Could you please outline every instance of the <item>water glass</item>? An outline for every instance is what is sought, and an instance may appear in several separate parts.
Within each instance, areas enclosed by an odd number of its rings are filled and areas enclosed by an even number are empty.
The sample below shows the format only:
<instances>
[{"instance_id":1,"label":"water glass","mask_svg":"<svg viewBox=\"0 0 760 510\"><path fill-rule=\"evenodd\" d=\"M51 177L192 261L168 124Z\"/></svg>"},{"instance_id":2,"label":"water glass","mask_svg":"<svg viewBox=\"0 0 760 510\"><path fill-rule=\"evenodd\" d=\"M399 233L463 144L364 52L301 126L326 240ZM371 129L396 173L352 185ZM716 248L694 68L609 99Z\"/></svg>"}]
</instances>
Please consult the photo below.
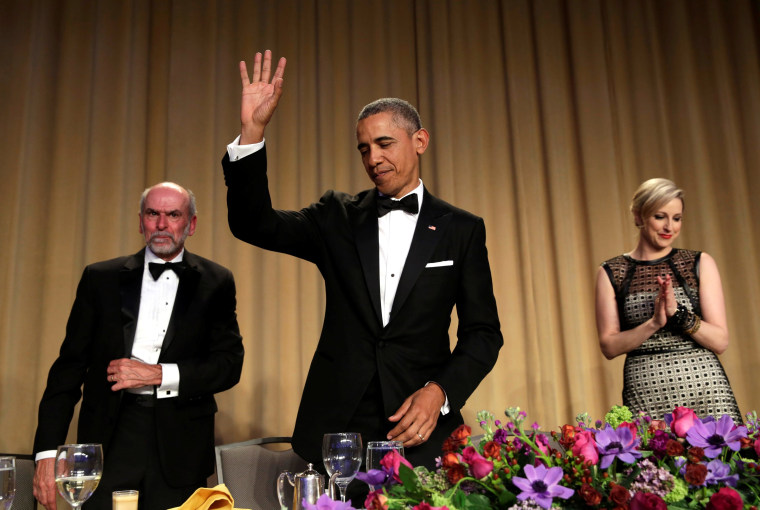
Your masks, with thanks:
<instances>
[{"instance_id":1,"label":"water glass","mask_svg":"<svg viewBox=\"0 0 760 510\"><path fill-rule=\"evenodd\" d=\"M372 469L379 470L383 469L380 462L389 452L394 451L398 452L403 458L404 454L404 449L402 441L371 441L367 443L366 462L365 469L367 472ZM377 490L379 486L370 485L371 490Z\"/></svg>"},{"instance_id":2,"label":"water glass","mask_svg":"<svg viewBox=\"0 0 760 510\"><path fill-rule=\"evenodd\" d=\"M9 456L2 456L0 459L0 509L5 510L10 510L15 494L15 457Z\"/></svg>"}]
</instances>

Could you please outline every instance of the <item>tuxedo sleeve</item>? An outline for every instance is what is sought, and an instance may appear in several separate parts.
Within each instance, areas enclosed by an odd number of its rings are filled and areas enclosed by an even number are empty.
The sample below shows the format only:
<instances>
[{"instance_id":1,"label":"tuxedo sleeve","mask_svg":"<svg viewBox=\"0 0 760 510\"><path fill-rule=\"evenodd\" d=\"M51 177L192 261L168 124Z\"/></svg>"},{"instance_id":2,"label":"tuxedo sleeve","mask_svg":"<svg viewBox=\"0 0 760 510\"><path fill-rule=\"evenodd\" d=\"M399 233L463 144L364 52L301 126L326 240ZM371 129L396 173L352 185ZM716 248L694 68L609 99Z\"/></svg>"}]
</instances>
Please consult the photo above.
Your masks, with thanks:
<instances>
[{"instance_id":1,"label":"tuxedo sleeve","mask_svg":"<svg viewBox=\"0 0 760 510\"><path fill-rule=\"evenodd\" d=\"M55 450L57 446L65 442L75 407L81 396L81 387L85 378L93 351L92 343L97 319L96 305L94 300L93 281L91 272L88 266L84 271L77 288L76 297L69 316L66 328L66 334L59 353L49 372L46 387L41 400L38 412L38 425L34 442L34 453L45 450Z\"/></svg>"},{"instance_id":2,"label":"tuxedo sleeve","mask_svg":"<svg viewBox=\"0 0 760 510\"><path fill-rule=\"evenodd\" d=\"M491 274L486 245L486 235L485 226L482 219L478 218L461 261L462 272L457 291L456 307L458 318L457 343L448 362L434 380L444 388L452 408L457 410L462 408L468 398L494 366L503 342L494 294Z\"/></svg>"},{"instance_id":3,"label":"tuxedo sleeve","mask_svg":"<svg viewBox=\"0 0 760 510\"><path fill-rule=\"evenodd\" d=\"M222 162L227 189L228 223L234 236L245 242L267 250L289 254L316 263L321 252L318 248L321 244L320 232L315 215L321 204L314 204L298 211L274 210L272 203L268 184L266 147L250 155L233 162L225 152Z\"/></svg>"}]
</instances>

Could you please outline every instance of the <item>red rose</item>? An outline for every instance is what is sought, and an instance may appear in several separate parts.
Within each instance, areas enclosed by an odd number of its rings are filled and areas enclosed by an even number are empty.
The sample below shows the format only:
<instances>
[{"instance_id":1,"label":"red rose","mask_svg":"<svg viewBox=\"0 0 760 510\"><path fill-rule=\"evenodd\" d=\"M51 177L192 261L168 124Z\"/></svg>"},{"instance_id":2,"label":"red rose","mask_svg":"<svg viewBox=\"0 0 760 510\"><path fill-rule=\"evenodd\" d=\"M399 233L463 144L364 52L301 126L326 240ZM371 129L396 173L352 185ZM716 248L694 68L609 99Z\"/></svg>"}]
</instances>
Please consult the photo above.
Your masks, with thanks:
<instances>
[{"instance_id":1,"label":"red rose","mask_svg":"<svg viewBox=\"0 0 760 510\"><path fill-rule=\"evenodd\" d=\"M459 447L459 442L450 437L445 439L442 446L442 452L447 453L456 452Z\"/></svg>"},{"instance_id":2,"label":"red rose","mask_svg":"<svg viewBox=\"0 0 760 510\"><path fill-rule=\"evenodd\" d=\"M637 492L631 501L630 506L630 510L667 510L667 506L663 499L656 494L650 493Z\"/></svg>"},{"instance_id":3,"label":"red rose","mask_svg":"<svg viewBox=\"0 0 760 510\"><path fill-rule=\"evenodd\" d=\"M703 484L708 472L707 468L704 464L700 463L691 463L687 465L685 473L684 478L689 484L695 486L699 486Z\"/></svg>"},{"instance_id":4,"label":"red rose","mask_svg":"<svg viewBox=\"0 0 760 510\"><path fill-rule=\"evenodd\" d=\"M689 462L695 463L700 462L704 459L705 455L703 449L699 447L690 447L687 452L687 458Z\"/></svg>"},{"instance_id":5,"label":"red rose","mask_svg":"<svg viewBox=\"0 0 760 510\"><path fill-rule=\"evenodd\" d=\"M465 424L461 424L450 436L451 439L457 442L458 445L462 445L466 444L468 438L471 434L471 427Z\"/></svg>"},{"instance_id":6,"label":"red rose","mask_svg":"<svg viewBox=\"0 0 760 510\"><path fill-rule=\"evenodd\" d=\"M627 506L627 504L630 499L630 494L628 490L624 487L613 482L609 483L611 488L609 498L612 502L619 506Z\"/></svg>"},{"instance_id":7,"label":"red rose","mask_svg":"<svg viewBox=\"0 0 760 510\"><path fill-rule=\"evenodd\" d=\"M743 510L743 501L741 496L734 490L728 487L723 487L711 497L706 507L707 510Z\"/></svg>"},{"instance_id":8,"label":"red rose","mask_svg":"<svg viewBox=\"0 0 760 510\"><path fill-rule=\"evenodd\" d=\"M447 468L456 465L460 463L459 456L454 453L445 453L442 458L442 466Z\"/></svg>"},{"instance_id":9,"label":"red rose","mask_svg":"<svg viewBox=\"0 0 760 510\"><path fill-rule=\"evenodd\" d=\"M575 434L576 430L572 425L566 424L561 427L561 437L558 442L566 449L570 449L574 443Z\"/></svg>"},{"instance_id":10,"label":"red rose","mask_svg":"<svg viewBox=\"0 0 760 510\"><path fill-rule=\"evenodd\" d=\"M483 451L485 457L490 458L497 460L501 459L501 455L500 452L501 448L499 444L494 441L490 441L484 444Z\"/></svg>"},{"instance_id":11,"label":"red rose","mask_svg":"<svg viewBox=\"0 0 760 510\"><path fill-rule=\"evenodd\" d=\"M595 506L601 503L602 495L595 489L591 485L584 483L581 487L579 491L580 495L584 501L588 506Z\"/></svg>"},{"instance_id":12,"label":"red rose","mask_svg":"<svg viewBox=\"0 0 760 510\"><path fill-rule=\"evenodd\" d=\"M380 489L369 493L365 501L365 508L368 510L388 510L387 500L387 496L384 495L382 489Z\"/></svg>"},{"instance_id":13,"label":"red rose","mask_svg":"<svg viewBox=\"0 0 760 510\"><path fill-rule=\"evenodd\" d=\"M667 455L672 457L681 456L684 451L683 445L679 442L671 439L667 441L665 450Z\"/></svg>"},{"instance_id":14,"label":"red rose","mask_svg":"<svg viewBox=\"0 0 760 510\"><path fill-rule=\"evenodd\" d=\"M695 411L686 407L676 407L672 415L673 419L670 426L673 433L674 433L679 437L684 438L689 429L693 426L694 422L697 418Z\"/></svg>"},{"instance_id":15,"label":"red rose","mask_svg":"<svg viewBox=\"0 0 760 510\"><path fill-rule=\"evenodd\" d=\"M754 445L754 449L757 455L760 457L760 436L755 440Z\"/></svg>"},{"instance_id":16,"label":"red rose","mask_svg":"<svg viewBox=\"0 0 760 510\"><path fill-rule=\"evenodd\" d=\"M454 485L460 480L465 477L467 473L464 465L460 464L456 464L447 470L447 478L450 483Z\"/></svg>"}]
</instances>

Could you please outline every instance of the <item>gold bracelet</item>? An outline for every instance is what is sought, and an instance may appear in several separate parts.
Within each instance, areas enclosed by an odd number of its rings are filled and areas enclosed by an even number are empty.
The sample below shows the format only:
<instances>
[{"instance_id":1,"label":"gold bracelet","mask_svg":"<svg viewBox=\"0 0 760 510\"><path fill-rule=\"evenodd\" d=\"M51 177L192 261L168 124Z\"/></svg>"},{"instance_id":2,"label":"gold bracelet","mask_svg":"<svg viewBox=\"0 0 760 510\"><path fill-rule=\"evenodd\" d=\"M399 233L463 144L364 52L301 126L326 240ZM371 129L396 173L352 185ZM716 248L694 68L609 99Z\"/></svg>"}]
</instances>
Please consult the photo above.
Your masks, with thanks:
<instances>
[{"instance_id":1,"label":"gold bracelet","mask_svg":"<svg viewBox=\"0 0 760 510\"><path fill-rule=\"evenodd\" d=\"M696 333L700 328L701 324L701 319L698 315L694 314L695 319L694 323L689 329L685 329L684 332L688 335L692 335Z\"/></svg>"}]
</instances>

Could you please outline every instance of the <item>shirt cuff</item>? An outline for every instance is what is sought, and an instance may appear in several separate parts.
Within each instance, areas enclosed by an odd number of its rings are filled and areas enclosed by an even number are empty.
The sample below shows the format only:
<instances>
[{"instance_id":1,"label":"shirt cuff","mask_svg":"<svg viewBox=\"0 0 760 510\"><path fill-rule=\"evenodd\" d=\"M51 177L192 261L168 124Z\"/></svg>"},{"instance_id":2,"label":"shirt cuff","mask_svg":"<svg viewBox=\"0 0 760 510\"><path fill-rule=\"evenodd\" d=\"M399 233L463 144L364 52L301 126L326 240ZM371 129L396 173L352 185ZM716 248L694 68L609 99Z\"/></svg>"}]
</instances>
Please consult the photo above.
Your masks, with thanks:
<instances>
[{"instance_id":1,"label":"shirt cuff","mask_svg":"<svg viewBox=\"0 0 760 510\"><path fill-rule=\"evenodd\" d=\"M441 416L442 415L447 415L450 411L450 404L445 390L441 385L434 381L429 381L424 385L427 386L432 383L432 384L436 384L441 390L444 393L445 401L443 405L440 409Z\"/></svg>"},{"instance_id":2,"label":"shirt cuff","mask_svg":"<svg viewBox=\"0 0 760 510\"><path fill-rule=\"evenodd\" d=\"M251 144L239 145L240 135L231 143L227 145L227 150L230 161L236 161L242 158L250 155L262 149L265 143L265 138L260 142Z\"/></svg>"},{"instance_id":3,"label":"shirt cuff","mask_svg":"<svg viewBox=\"0 0 760 510\"><path fill-rule=\"evenodd\" d=\"M179 391L178 393L180 377L178 366L177 364L165 364L161 364L162 370L162 382L156 391L156 398L158 399L178 397Z\"/></svg>"},{"instance_id":4,"label":"shirt cuff","mask_svg":"<svg viewBox=\"0 0 760 510\"><path fill-rule=\"evenodd\" d=\"M37 462L44 459L51 458L55 458L56 456L57 450L45 450L47 451L42 451L38 452L35 456L35 462Z\"/></svg>"}]
</instances>

